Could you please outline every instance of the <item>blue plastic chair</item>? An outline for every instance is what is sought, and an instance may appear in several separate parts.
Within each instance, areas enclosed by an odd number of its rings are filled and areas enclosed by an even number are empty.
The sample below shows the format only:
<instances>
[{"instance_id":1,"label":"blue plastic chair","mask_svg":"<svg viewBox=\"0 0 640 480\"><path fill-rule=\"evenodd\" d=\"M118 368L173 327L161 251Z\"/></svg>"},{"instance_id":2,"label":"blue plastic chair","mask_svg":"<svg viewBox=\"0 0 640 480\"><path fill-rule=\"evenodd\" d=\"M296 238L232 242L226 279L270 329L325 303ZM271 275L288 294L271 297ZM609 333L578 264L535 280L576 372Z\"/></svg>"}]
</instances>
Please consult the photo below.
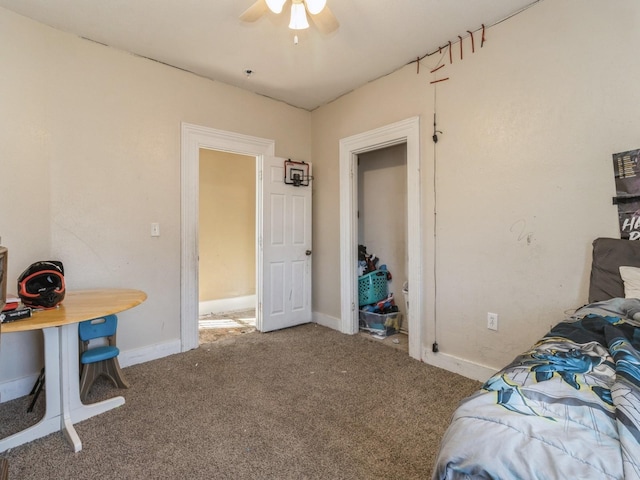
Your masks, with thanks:
<instances>
[{"instance_id":1,"label":"blue plastic chair","mask_svg":"<svg viewBox=\"0 0 640 480\"><path fill-rule=\"evenodd\" d=\"M78 327L80 342L80 361L82 368L80 382L80 399L84 402L93 384L100 376L104 376L111 380L116 387L123 388L129 388L129 383L125 380L118 361L119 350L116 345L117 315L109 315L101 318L80 322ZM104 344L92 347L89 342L104 339Z\"/></svg>"}]
</instances>

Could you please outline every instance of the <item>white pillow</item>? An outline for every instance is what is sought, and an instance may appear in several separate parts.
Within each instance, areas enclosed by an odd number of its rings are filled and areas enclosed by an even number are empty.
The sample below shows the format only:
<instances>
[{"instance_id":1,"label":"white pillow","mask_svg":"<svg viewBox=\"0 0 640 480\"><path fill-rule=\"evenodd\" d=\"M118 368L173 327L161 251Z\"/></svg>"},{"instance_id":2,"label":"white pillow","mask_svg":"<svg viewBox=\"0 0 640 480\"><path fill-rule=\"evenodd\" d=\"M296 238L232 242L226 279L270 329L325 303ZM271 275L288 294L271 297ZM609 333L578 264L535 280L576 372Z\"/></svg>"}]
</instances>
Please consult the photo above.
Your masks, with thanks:
<instances>
[{"instance_id":1,"label":"white pillow","mask_svg":"<svg viewBox=\"0 0 640 480\"><path fill-rule=\"evenodd\" d=\"M623 281L624 285L625 298L640 298L640 268L628 266L620 266L619 269L621 277Z\"/></svg>"}]
</instances>

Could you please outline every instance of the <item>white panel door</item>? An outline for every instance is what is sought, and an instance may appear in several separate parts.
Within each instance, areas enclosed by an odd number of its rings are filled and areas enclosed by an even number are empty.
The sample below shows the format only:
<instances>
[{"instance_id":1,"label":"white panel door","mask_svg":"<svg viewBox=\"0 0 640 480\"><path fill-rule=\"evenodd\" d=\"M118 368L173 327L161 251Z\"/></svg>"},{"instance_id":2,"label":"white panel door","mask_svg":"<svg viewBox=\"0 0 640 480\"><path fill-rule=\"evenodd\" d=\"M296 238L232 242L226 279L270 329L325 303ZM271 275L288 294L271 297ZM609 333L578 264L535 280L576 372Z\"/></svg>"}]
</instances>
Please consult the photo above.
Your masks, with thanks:
<instances>
[{"instance_id":1,"label":"white panel door","mask_svg":"<svg viewBox=\"0 0 640 480\"><path fill-rule=\"evenodd\" d=\"M311 321L311 186L295 186L284 182L284 158L264 157L259 179L261 186L261 198L258 215L259 243L258 281L258 308L256 325L258 330L265 332L307 323Z\"/></svg>"}]
</instances>

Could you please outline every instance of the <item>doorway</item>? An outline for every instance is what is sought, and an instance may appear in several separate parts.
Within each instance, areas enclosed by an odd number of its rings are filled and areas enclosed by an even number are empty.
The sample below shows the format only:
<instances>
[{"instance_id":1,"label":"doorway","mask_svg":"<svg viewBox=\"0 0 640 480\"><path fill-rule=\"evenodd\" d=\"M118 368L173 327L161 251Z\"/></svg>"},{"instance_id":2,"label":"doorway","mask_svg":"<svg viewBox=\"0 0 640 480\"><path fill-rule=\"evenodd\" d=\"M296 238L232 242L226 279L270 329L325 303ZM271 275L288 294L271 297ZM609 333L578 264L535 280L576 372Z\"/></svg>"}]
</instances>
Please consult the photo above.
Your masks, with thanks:
<instances>
[{"instance_id":1,"label":"doorway","mask_svg":"<svg viewBox=\"0 0 640 480\"><path fill-rule=\"evenodd\" d=\"M200 149L199 184L199 221L198 225L199 261L199 343L208 343L223 337L248 332L255 329L256 296L256 157L207 149Z\"/></svg>"},{"instance_id":2,"label":"doorway","mask_svg":"<svg viewBox=\"0 0 640 480\"><path fill-rule=\"evenodd\" d=\"M408 301L407 324L409 332L408 346L409 356L422 361L422 301L423 295L422 272L423 268L422 217L420 156L420 130L419 117L412 118L349 137L340 140L340 195L341 289L341 332L352 334L358 333L358 290L357 280L358 242L357 235L358 229L357 208L358 204L357 165L357 158L360 154L399 144L405 143L407 150L407 255Z\"/></svg>"},{"instance_id":3,"label":"doorway","mask_svg":"<svg viewBox=\"0 0 640 480\"><path fill-rule=\"evenodd\" d=\"M199 318L199 266L198 257L199 247L198 243L199 195L199 159L200 149L208 149L247 155L256 158L257 163L261 163L265 157L274 155L275 142L271 140L234 133L186 123L182 123L181 130L181 304L181 350L186 351L197 348L199 344L198 322ZM259 271L256 277L256 295L259 301L263 289ZM260 313L258 310L256 322L261 323Z\"/></svg>"},{"instance_id":4,"label":"doorway","mask_svg":"<svg viewBox=\"0 0 640 480\"><path fill-rule=\"evenodd\" d=\"M387 273L388 281L384 284L388 289L379 289L375 298L369 298L366 306L359 306L360 310L367 309L369 313L364 313L363 327L370 327L366 321L378 320L389 328L379 328L367 329L373 336L381 341L406 351L408 347L407 341L408 326L404 288L408 283L407 270L408 257L407 252L407 169L406 142L392 146L359 154L357 162L358 172L358 243L360 256L369 256L372 266L361 265L365 272L374 267ZM380 304L376 303L381 295L385 295L385 290L389 294ZM359 277L359 282L371 277Z\"/></svg>"}]
</instances>

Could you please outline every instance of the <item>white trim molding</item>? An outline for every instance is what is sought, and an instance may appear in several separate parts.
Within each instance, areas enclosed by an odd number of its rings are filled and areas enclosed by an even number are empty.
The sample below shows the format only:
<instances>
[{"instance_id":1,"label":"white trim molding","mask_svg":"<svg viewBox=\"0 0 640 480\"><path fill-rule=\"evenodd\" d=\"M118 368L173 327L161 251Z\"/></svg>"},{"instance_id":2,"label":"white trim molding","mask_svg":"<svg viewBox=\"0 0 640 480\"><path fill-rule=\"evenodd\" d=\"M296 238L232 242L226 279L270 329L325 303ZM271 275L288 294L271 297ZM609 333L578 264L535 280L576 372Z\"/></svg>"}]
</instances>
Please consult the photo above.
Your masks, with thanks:
<instances>
[{"instance_id":1,"label":"white trim molding","mask_svg":"<svg viewBox=\"0 0 640 480\"><path fill-rule=\"evenodd\" d=\"M432 353L430 348L425 348L423 354L424 362L433 366L438 367L457 374L482 382L484 382L496 373L497 370L491 367L473 362L448 354L440 352L438 353Z\"/></svg>"},{"instance_id":2,"label":"white trim molding","mask_svg":"<svg viewBox=\"0 0 640 480\"><path fill-rule=\"evenodd\" d=\"M186 351L198 347L198 318L199 314L198 267L199 248L198 244L199 192L199 149L209 149L256 157L258 164L264 156L275 156L275 141L186 123L182 122L181 127L181 301L181 350ZM262 285L256 285L256 289L260 289Z\"/></svg>"},{"instance_id":3,"label":"white trim molding","mask_svg":"<svg viewBox=\"0 0 640 480\"><path fill-rule=\"evenodd\" d=\"M409 355L417 360L422 360L422 305L423 299L422 276L423 265L422 230L422 212L421 189L420 126L419 117L413 117L383 127L341 139L339 148L340 154L340 228L341 282L341 332L353 335L358 332L357 243L357 158L359 154L403 143L407 144L407 248L409 260L408 267L409 301L411 308L407 313L409 336Z\"/></svg>"},{"instance_id":4,"label":"white trim molding","mask_svg":"<svg viewBox=\"0 0 640 480\"><path fill-rule=\"evenodd\" d=\"M313 312L312 315L313 322L319 325L340 331L342 327L340 319L329 315L318 312Z\"/></svg>"},{"instance_id":5,"label":"white trim molding","mask_svg":"<svg viewBox=\"0 0 640 480\"><path fill-rule=\"evenodd\" d=\"M167 342L150 345L135 349L121 351L118 357L120 367L125 368L134 365L144 363L171 355L179 353L181 346L179 340L175 339ZM38 374L34 374L5 382L0 385L0 398L2 403L28 395L37 379Z\"/></svg>"},{"instance_id":6,"label":"white trim molding","mask_svg":"<svg viewBox=\"0 0 640 480\"><path fill-rule=\"evenodd\" d=\"M203 315L212 313L215 314L241 310L248 310L254 308L256 305L256 295L243 296L214 300L203 301L199 302L199 315Z\"/></svg>"}]
</instances>

